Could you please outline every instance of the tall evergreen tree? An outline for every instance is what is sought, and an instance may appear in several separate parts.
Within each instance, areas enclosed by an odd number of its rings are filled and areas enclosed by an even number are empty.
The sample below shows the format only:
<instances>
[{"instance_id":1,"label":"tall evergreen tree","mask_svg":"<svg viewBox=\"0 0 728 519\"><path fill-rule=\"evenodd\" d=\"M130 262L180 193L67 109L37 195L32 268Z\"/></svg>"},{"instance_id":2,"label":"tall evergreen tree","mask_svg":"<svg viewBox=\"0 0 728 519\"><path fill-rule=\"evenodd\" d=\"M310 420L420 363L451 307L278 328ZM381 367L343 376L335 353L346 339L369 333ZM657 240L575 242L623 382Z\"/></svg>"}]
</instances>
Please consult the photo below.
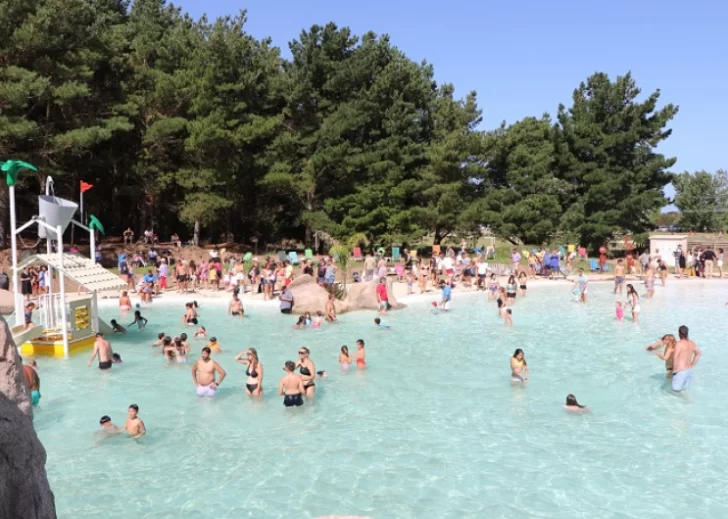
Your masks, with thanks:
<instances>
[{"instance_id":1,"label":"tall evergreen tree","mask_svg":"<svg viewBox=\"0 0 728 519\"><path fill-rule=\"evenodd\" d=\"M672 133L666 126L679 109L671 103L657 110L660 91L655 91L642 102L637 101L640 91L630 74L618 77L613 83L604 73L595 73L574 91L572 107L568 109L561 105L558 112L559 168L558 176L572 185L574 194L562 220L563 231L577 235L582 243L597 248L619 230L631 233L638 233L648 229L650 212L667 204L663 189L674 178L668 170L677 160L655 152L655 148Z\"/></svg>"}]
</instances>

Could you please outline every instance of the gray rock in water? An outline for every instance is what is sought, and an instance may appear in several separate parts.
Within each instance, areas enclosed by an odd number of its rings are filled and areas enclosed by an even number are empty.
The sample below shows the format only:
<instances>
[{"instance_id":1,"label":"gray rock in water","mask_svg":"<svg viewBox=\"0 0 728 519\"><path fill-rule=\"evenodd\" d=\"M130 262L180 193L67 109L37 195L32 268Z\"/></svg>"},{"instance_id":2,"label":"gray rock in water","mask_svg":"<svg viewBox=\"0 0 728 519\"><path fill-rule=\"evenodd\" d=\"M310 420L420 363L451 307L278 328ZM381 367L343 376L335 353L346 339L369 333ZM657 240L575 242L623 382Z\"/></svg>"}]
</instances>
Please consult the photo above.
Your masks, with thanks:
<instances>
[{"instance_id":1,"label":"gray rock in water","mask_svg":"<svg viewBox=\"0 0 728 519\"><path fill-rule=\"evenodd\" d=\"M48 482L45 468L46 453L33 428L31 407L28 391L25 385L19 356L7 323L4 318L0 317L0 519L56 519L54 497Z\"/></svg>"},{"instance_id":2,"label":"gray rock in water","mask_svg":"<svg viewBox=\"0 0 728 519\"><path fill-rule=\"evenodd\" d=\"M377 290L378 280L364 282L351 284L348 288L348 294L346 299L349 311L364 310L378 310ZM393 309L399 309L405 306L398 302L394 294L392 279L387 278L386 282L388 295L388 301Z\"/></svg>"}]
</instances>

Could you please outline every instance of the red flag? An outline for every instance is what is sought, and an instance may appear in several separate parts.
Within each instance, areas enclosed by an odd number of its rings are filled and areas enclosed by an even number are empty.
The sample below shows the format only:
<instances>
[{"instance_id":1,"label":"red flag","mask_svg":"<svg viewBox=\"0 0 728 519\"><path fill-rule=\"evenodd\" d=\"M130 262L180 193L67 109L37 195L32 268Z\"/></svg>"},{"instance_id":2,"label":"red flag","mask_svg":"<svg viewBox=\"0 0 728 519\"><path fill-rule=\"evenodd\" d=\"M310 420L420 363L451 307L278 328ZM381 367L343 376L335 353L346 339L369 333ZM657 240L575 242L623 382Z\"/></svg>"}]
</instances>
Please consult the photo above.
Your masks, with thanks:
<instances>
[{"instance_id":1,"label":"red flag","mask_svg":"<svg viewBox=\"0 0 728 519\"><path fill-rule=\"evenodd\" d=\"M91 189L93 186L92 184L81 181L80 184L80 189L81 193L82 193Z\"/></svg>"}]
</instances>

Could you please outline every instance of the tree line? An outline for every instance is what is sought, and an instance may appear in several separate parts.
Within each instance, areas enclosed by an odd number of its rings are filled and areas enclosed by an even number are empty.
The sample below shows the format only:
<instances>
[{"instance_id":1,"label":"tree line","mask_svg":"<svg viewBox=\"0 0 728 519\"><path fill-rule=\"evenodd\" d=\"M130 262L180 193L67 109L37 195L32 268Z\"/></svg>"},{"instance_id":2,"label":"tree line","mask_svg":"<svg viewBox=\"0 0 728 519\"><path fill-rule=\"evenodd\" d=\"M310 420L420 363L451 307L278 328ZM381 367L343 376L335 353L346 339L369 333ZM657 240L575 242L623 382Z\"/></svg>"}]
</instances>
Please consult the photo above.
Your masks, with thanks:
<instances>
[{"instance_id":1,"label":"tree line","mask_svg":"<svg viewBox=\"0 0 728 519\"><path fill-rule=\"evenodd\" d=\"M24 159L55 179L57 194L76 199L80 180L95 184L84 202L112 234L130 227L217 241L268 242L291 237L310 243L316 230L342 239L363 232L374 246L389 246L433 236L436 244L449 237L480 234L486 230L510 240L537 245L558 238L597 247L616 232L640 233L649 228L651 215L668 202L662 189L674 179L669 169L676 161L655 152L659 143L671 135L667 125L679 109L671 103L658 108L659 90L643 98L630 73L612 80L605 73L595 73L574 89L570 106L559 106L554 120L547 114L481 131L481 111L475 91L457 98L453 84L435 82L432 64L413 62L385 36L369 32L360 36L334 24L314 25L289 44L291 59L284 59L270 39L256 39L245 31L246 14L197 20L163 0L26 0L4 0L0 10L0 158ZM40 177L23 175L20 208L27 218L34 212ZM7 240L7 189L0 197L0 240Z\"/></svg>"}]
</instances>

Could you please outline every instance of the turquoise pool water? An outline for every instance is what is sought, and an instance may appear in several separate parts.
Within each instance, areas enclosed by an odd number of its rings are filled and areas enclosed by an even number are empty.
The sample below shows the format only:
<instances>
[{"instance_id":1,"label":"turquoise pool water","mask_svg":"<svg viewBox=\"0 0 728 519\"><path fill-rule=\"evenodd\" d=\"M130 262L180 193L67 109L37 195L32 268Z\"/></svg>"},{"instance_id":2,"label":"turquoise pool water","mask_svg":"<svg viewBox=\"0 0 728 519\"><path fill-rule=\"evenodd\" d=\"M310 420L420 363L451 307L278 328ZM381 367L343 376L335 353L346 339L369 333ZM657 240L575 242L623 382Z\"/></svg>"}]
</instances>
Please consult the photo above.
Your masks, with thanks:
<instances>
[{"instance_id":1,"label":"turquoise pool water","mask_svg":"<svg viewBox=\"0 0 728 519\"><path fill-rule=\"evenodd\" d=\"M723 494L728 485L728 427L725 337L725 284L680 285L676 282L642 305L642 324L614 321L614 298L608 285L591 285L589 306L570 302L569 286L554 290L535 288L514 306L514 327L506 330L484 295L456 295L451 314L430 315L428 300L386 317L393 327L389 332L373 328L374 312L344 315L341 323L318 330L292 330L294 318L281 316L274 308L249 307L250 318L242 322L225 317L226 302L203 302L200 321L219 339L224 351L215 357L229 373L215 400L197 399L188 366L166 366L151 342L160 330L172 335L190 330L178 323L184 306L155 303L142 313L151 321L147 330L113 338L113 345L126 362L107 373L86 366L87 355L66 361L41 360L42 402L36 411L35 427L48 452L47 467L60 518L308 518L335 513L384 518L510 518L514 517L605 518L727 517L728 503ZM663 363L643 348L663 333L675 333L679 324L687 324L703 353L690 390L682 397L672 395L665 382ZM329 379L319 382L317 402L297 410L285 410L276 391L284 360L295 358L298 346L307 345L318 368L328 370ZM138 403L149 434L140 442L117 438L98 444L93 436L103 413L122 425L129 404ZM244 394L244 366L232 362L237 351L256 346L265 367L264 401L252 402ZM357 338L366 339L368 369L341 374L336 361L341 344L353 346ZM523 347L532 375L527 389L510 387L509 356ZM571 392L594 413L575 417L561 409L566 394ZM118 317L112 308L102 311L106 319ZM195 354L204 343L193 341Z\"/></svg>"}]
</instances>

